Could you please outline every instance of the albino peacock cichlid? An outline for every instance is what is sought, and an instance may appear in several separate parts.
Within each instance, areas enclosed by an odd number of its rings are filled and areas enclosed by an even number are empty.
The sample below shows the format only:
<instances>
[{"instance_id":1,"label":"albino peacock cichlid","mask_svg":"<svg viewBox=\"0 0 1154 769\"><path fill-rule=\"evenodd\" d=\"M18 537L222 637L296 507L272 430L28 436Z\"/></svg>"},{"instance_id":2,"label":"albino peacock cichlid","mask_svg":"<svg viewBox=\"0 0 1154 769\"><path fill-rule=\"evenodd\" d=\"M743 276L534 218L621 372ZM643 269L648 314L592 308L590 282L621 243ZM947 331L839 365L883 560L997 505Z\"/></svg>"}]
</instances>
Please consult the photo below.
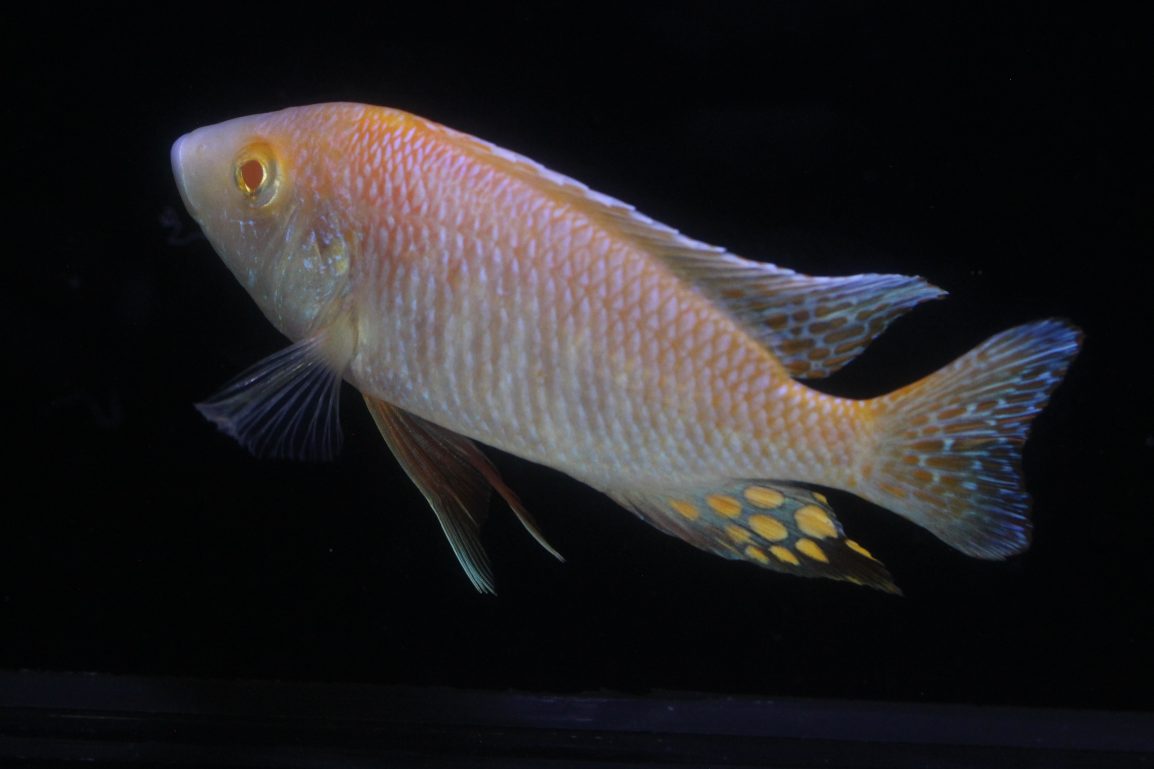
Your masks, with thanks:
<instances>
[{"instance_id":1,"label":"albino peacock cichlid","mask_svg":"<svg viewBox=\"0 0 1154 769\"><path fill-rule=\"evenodd\" d=\"M1005 331L927 378L874 400L851 400L819 393L796 380L825 377L854 358L901 313L944 293L916 276L810 277L704 245L520 156L402 111L355 104L322 104L232 120L192 132L175 142L171 157L182 199L221 257L292 346L260 363L200 409L256 455L330 457L339 447L337 395L342 378L361 392L387 444L430 503L470 580L481 591L492 591L492 575L478 536L494 488L549 551L536 525L474 441L553 467L605 493L661 530L713 553L791 574L827 577L897 591L885 567L845 532L816 485L846 490L914 521L963 553L996 560L1024 550L1030 541L1029 500L1019 478L1020 451L1032 418L1045 404L1079 348L1080 332L1061 320L1044 320Z\"/></svg>"}]
</instances>

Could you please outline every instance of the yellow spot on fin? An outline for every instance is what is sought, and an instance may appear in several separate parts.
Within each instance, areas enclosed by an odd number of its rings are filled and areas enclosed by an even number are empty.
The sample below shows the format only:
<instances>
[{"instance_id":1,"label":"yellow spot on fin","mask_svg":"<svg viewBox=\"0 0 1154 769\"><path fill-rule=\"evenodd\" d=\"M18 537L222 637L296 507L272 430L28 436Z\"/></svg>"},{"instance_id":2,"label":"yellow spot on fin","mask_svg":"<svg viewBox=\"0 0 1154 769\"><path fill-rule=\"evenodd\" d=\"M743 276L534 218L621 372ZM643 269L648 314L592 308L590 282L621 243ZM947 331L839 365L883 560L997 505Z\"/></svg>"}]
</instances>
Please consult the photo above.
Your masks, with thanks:
<instances>
[{"instance_id":1,"label":"yellow spot on fin","mask_svg":"<svg viewBox=\"0 0 1154 769\"><path fill-rule=\"evenodd\" d=\"M796 542L796 546L797 550L812 559L824 563L828 563L829 559L819 545L810 539L802 538Z\"/></svg>"},{"instance_id":2,"label":"yellow spot on fin","mask_svg":"<svg viewBox=\"0 0 1154 769\"><path fill-rule=\"evenodd\" d=\"M777 519L768 515L760 514L754 514L745 519L750 528L767 541L776 542L784 541L789 538L789 531L784 524Z\"/></svg>"},{"instance_id":3,"label":"yellow spot on fin","mask_svg":"<svg viewBox=\"0 0 1154 769\"><path fill-rule=\"evenodd\" d=\"M748 559L764 566L770 563L769 559L765 552L756 546L750 545L743 551Z\"/></svg>"},{"instance_id":4,"label":"yellow spot on fin","mask_svg":"<svg viewBox=\"0 0 1154 769\"><path fill-rule=\"evenodd\" d=\"M735 544L743 545L751 542L753 538L749 529L733 524L728 524L725 528L726 533Z\"/></svg>"},{"instance_id":5,"label":"yellow spot on fin","mask_svg":"<svg viewBox=\"0 0 1154 769\"><path fill-rule=\"evenodd\" d=\"M793 566L799 566L800 562L797 556L787 548L779 545L775 545L770 548L771 553L781 562Z\"/></svg>"},{"instance_id":6,"label":"yellow spot on fin","mask_svg":"<svg viewBox=\"0 0 1154 769\"><path fill-rule=\"evenodd\" d=\"M781 506L784 502L785 498L781 492L775 489L757 485L750 485L744 489L743 494L746 499L756 507L763 509L774 509Z\"/></svg>"},{"instance_id":7,"label":"yellow spot on fin","mask_svg":"<svg viewBox=\"0 0 1154 769\"><path fill-rule=\"evenodd\" d=\"M836 538L839 534L838 528L826 510L814 504L809 504L797 509L794 513L794 517L800 531L809 537L819 539ZM813 498L817 499L816 493Z\"/></svg>"},{"instance_id":8,"label":"yellow spot on fin","mask_svg":"<svg viewBox=\"0 0 1154 769\"><path fill-rule=\"evenodd\" d=\"M823 495L800 487L769 481L720 480L705 487L667 489L650 492L633 490L610 494L620 503L656 527L697 547L729 559L746 561L762 567L794 575L842 580L894 593L899 592L885 567L858 543L846 538L827 500Z\"/></svg>"},{"instance_id":9,"label":"yellow spot on fin","mask_svg":"<svg viewBox=\"0 0 1154 769\"><path fill-rule=\"evenodd\" d=\"M738 517L741 513L741 503L733 497L721 494L710 494L705 497L705 501L712 510L725 517L730 518Z\"/></svg>"}]
</instances>

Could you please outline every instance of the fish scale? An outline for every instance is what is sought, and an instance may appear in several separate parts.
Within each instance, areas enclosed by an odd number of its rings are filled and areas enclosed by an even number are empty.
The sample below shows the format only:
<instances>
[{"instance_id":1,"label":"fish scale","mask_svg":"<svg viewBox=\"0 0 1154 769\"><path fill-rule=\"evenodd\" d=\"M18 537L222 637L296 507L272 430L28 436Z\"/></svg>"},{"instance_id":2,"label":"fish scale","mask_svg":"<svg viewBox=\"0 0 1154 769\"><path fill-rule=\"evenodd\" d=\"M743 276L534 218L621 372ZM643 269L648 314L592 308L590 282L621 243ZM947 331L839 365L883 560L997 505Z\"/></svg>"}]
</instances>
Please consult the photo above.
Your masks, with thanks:
<instances>
[{"instance_id":1,"label":"fish scale","mask_svg":"<svg viewBox=\"0 0 1154 769\"><path fill-rule=\"evenodd\" d=\"M944 292L916 277L896 275L808 276L692 240L616 201L509 151L399 110L355 104L323 104L242 118L195 131L173 145L173 166L182 197L221 257L293 346L257 365L199 409L253 452L305 458L329 455L338 444L335 388L343 379L360 391L388 446L428 500L466 573L479 590L492 591L492 572L478 538L491 488L502 496L537 540L550 549L527 510L473 441L555 468L604 492L655 526L709 552L787 573L831 578L897 590L883 565L844 531L826 500L806 484L847 490L924 526L948 544L975 557L1004 558L1028 546L1030 502L1017 469L1028 423L1043 407L1079 348L1080 332L1065 321L1045 320L1009 329L935 374L877 399L851 400L817 392L798 379L826 377L856 357L897 317Z\"/></svg>"}]
</instances>

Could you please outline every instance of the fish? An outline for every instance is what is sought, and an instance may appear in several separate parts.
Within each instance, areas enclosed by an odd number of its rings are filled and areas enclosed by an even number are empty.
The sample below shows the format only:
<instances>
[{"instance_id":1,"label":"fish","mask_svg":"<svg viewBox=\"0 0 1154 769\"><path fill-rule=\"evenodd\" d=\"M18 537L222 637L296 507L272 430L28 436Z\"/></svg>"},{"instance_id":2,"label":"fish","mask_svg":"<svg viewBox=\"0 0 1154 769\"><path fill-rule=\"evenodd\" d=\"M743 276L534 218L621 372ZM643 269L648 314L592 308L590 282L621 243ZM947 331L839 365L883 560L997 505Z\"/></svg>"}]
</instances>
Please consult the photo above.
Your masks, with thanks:
<instances>
[{"instance_id":1,"label":"fish","mask_svg":"<svg viewBox=\"0 0 1154 769\"><path fill-rule=\"evenodd\" d=\"M429 503L458 561L476 590L493 593L496 580L480 536L495 491L544 549L561 557L480 446L489 446L561 472L601 492L661 531L717 556L788 574L839 580L900 593L885 564L845 532L822 488L848 492L919 525L956 550L980 559L1005 559L1029 547L1031 499L1021 479L1021 451L1033 419L1046 404L1080 348L1082 332L1066 319L1048 318L1010 328L921 380L875 398L851 399L820 392L808 384L833 374L855 358L898 317L946 292L918 276L872 274L814 277L696 241L618 201L511 151L402 110L354 103L326 103L248 116L196 129L175 141L170 155L180 198L222 260L290 345L247 370L198 408L210 421L258 457L329 459L340 450L339 394L342 381L359 391L387 446Z\"/></svg>"}]
</instances>

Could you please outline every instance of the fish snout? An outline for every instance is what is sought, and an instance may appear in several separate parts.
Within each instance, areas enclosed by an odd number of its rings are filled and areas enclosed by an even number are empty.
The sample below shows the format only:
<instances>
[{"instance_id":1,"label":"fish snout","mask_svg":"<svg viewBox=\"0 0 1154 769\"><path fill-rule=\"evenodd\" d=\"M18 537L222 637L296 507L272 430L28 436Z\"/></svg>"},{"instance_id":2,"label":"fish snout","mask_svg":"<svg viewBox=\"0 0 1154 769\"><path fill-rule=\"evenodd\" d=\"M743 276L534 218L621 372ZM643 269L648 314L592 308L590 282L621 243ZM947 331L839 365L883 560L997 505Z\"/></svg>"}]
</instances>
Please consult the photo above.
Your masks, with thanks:
<instances>
[{"instance_id":1,"label":"fish snout","mask_svg":"<svg viewBox=\"0 0 1154 769\"><path fill-rule=\"evenodd\" d=\"M177 139L172 146L170 154L173 173L181 198L187 210L195 216L195 211L188 194L186 180L185 155L189 142L189 135L186 134Z\"/></svg>"},{"instance_id":2,"label":"fish snout","mask_svg":"<svg viewBox=\"0 0 1154 769\"><path fill-rule=\"evenodd\" d=\"M184 205L191 215L199 222L207 201L203 199L210 190L205 189L207 180L211 177L211 166L215 160L211 144L201 129L182 136L175 141L170 152L173 174Z\"/></svg>"}]
</instances>

